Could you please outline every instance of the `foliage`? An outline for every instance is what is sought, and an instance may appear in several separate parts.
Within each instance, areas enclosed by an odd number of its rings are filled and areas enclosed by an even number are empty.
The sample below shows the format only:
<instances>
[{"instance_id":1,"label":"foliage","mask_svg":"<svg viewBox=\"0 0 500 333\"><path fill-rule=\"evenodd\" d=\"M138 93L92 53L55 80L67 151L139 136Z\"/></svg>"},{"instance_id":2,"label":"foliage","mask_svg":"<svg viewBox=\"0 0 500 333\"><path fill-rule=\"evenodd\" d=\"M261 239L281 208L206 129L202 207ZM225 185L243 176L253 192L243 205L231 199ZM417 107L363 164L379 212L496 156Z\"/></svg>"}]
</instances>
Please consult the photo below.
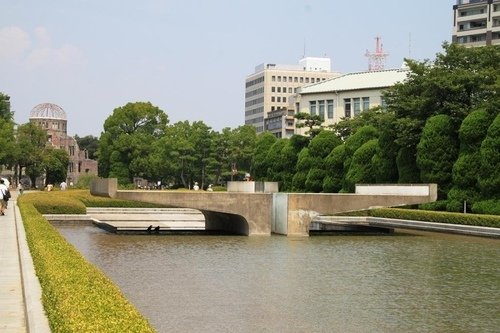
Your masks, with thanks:
<instances>
[{"instance_id":1,"label":"foliage","mask_svg":"<svg viewBox=\"0 0 500 333\"><path fill-rule=\"evenodd\" d=\"M116 108L111 116L106 119L104 125L104 131L99 140L99 147L97 154L99 161L99 174L104 177L117 177L120 184L128 183L132 183L134 175L147 178L152 174L152 166L150 158L152 151L153 143L164 134L168 119L167 115L161 110L148 102L137 102L135 103L129 103L122 107Z\"/></svg>"},{"instance_id":2,"label":"foliage","mask_svg":"<svg viewBox=\"0 0 500 333\"><path fill-rule=\"evenodd\" d=\"M479 174L479 185L481 190L481 194L484 199L500 199L500 113L499 113L488 129L487 135L481 145L480 152L481 167Z\"/></svg>"},{"instance_id":3,"label":"foliage","mask_svg":"<svg viewBox=\"0 0 500 333\"><path fill-rule=\"evenodd\" d=\"M491 199L491 200L478 201L473 204L472 208L472 212L476 214L483 214L500 215L500 200Z\"/></svg>"},{"instance_id":4,"label":"foliage","mask_svg":"<svg viewBox=\"0 0 500 333\"><path fill-rule=\"evenodd\" d=\"M342 188L344 177L344 162L346 155L346 148L345 144L337 146L331 152L325 159L324 164L326 171L326 175L323 184L323 192L330 193L334 193L339 192Z\"/></svg>"},{"instance_id":5,"label":"foliage","mask_svg":"<svg viewBox=\"0 0 500 333\"><path fill-rule=\"evenodd\" d=\"M296 126L298 128L309 128L305 132L305 134L312 138L319 134L322 130L322 124L324 120L318 115L312 115L308 113L302 112L298 112L300 113L295 114Z\"/></svg>"},{"instance_id":6,"label":"foliage","mask_svg":"<svg viewBox=\"0 0 500 333\"><path fill-rule=\"evenodd\" d=\"M278 139L270 132L266 131L257 136L255 144L255 149L253 154L252 163L251 173L254 179L261 181L266 180L267 172L269 167L268 163L270 162L267 158L268 153L271 147Z\"/></svg>"},{"instance_id":7,"label":"foliage","mask_svg":"<svg viewBox=\"0 0 500 333\"><path fill-rule=\"evenodd\" d=\"M43 172L43 160L44 152L47 142L47 135L45 131L32 123L26 123L18 127L17 134L17 146L18 148L17 163L20 169L26 168L26 174L31 180L31 184L34 186L37 177L41 176Z\"/></svg>"},{"instance_id":8,"label":"foliage","mask_svg":"<svg viewBox=\"0 0 500 333\"><path fill-rule=\"evenodd\" d=\"M396 163L398 170L399 178L398 183L416 183L420 182L420 172L416 165L416 147L401 147L398 152L396 159Z\"/></svg>"},{"instance_id":9,"label":"foliage","mask_svg":"<svg viewBox=\"0 0 500 333\"><path fill-rule=\"evenodd\" d=\"M43 157L42 166L45 172L46 178L46 184L58 184L58 183L66 180L67 176L68 167L69 161L69 156L66 150L60 149L55 149L51 147L47 147Z\"/></svg>"},{"instance_id":10,"label":"foliage","mask_svg":"<svg viewBox=\"0 0 500 333\"><path fill-rule=\"evenodd\" d=\"M10 104L10 96L7 95L1 92L0 93L0 119L1 119L8 122L12 122L13 118L13 112L11 111Z\"/></svg>"},{"instance_id":11,"label":"foliage","mask_svg":"<svg viewBox=\"0 0 500 333\"><path fill-rule=\"evenodd\" d=\"M360 183L374 183L375 179L375 175L373 167L372 160L377 151L378 143L378 139L372 139L364 144L356 150L353 156L352 161L345 177L344 185L343 189L347 192L354 192L355 184Z\"/></svg>"},{"instance_id":12,"label":"foliage","mask_svg":"<svg viewBox=\"0 0 500 333\"><path fill-rule=\"evenodd\" d=\"M98 269L83 258L74 247L67 242L43 217L36 209L33 204L38 201L44 196L51 196L54 200L54 194L63 192L42 192L34 194L26 194L18 198L19 205L26 232L27 241L32 255L36 273L39 278L42 289L42 300L52 332L155 332L147 321L122 294L116 285ZM61 200L62 196L56 199Z\"/></svg>"},{"instance_id":13,"label":"foliage","mask_svg":"<svg viewBox=\"0 0 500 333\"><path fill-rule=\"evenodd\" d=\"M443 114L428 118L422 133L420 141L417 147L417 164L420 170L420 177L423 182L428 183L438 183L438 196L442 198L446 197L446 194L451 186L452 174L452 163L449 161L455 161L458 154L457 140L451 117Z\"/></svg>"},{"instance_id":14,"label":"foliage","mask_svg":"<svg viewBox=\"0 0 500 333\"><path fill-rule=\"evenodd\" d=\"M90 189L90 185L93 180L98 178L97 176L88 174L83 175L79 176L78 181L75 185L74 183L75 188L78 189Z\"/></svg>"},{"instance_id":15,"label":"foliage","mask_svg":"<svg viewBox=\"0 0 500 333\"><path fill-rule=\"evenodd\" d=\"M431 222L479 226L500 228L500 216L490 215L466 214L446 212L441 212L407 209L385 208L375 209L370 212L371 216L389 218L413 220Z\"/></svg>"},{"instance_id":16,"label":"foliage","mask_svg":"<svg viewBox=\"0 0 500 333\"><path fill-rule=\"evenodd\" d=\"M96 153L98 149L99 142L99 138L95 137L96 136L89 135L82 137L77 136L79 135L75 135L74 137L77 142L78 145L80 150L85 150L87 151L87 155L89 159L93 159L97 158Z\"/></svg>"}]
</instances>

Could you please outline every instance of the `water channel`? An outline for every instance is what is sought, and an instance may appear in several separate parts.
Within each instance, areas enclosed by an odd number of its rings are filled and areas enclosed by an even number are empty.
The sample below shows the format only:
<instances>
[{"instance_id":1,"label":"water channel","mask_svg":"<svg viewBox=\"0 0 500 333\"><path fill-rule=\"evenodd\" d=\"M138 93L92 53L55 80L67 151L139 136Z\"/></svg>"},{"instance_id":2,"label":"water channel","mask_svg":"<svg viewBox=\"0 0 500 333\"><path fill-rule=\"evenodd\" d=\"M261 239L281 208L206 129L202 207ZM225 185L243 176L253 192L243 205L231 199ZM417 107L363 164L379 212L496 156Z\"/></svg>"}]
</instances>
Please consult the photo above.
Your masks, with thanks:
<instances>
[{"instance_id":1,"label":"water channel","mask_svg":"<svg viewBox=\"0 0 500 333\"><path fill-rule=\"evenodd\" d=\"M317 236L307 238L188 235L121 235L111 234L91 226L57 226L61 233L91 262L100 268L118 285L129 300L147 317L158 332L500 332L500 241L494 239L429 233L398 233L387 235L351 235Z\"/></svg>"}]
</instances>

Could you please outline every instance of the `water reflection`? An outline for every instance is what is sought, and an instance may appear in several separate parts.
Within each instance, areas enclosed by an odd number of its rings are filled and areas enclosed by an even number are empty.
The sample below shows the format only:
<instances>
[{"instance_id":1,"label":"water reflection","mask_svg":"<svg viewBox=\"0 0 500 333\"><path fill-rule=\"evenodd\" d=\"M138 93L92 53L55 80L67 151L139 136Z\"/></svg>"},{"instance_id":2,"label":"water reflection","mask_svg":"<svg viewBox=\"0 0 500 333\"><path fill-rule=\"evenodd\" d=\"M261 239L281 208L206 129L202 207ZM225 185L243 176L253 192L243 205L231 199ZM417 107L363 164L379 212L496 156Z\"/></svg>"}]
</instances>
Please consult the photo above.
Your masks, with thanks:
<instances>
[{"instance_id":1,"label":"water reflection","mask_svg":"<svg viewBox=\"0 0 500 333\"><path fill-rule=\"evenodd\" d=\"M63 235L81 251L83 255L105 272L160 332L496 332L500 324L500 302L500 242L491 239L433 234L370 236L323 236L304 238L271 237L114 235L93 227L73 227L59 227Z\"/></svg>"}]
</instances>

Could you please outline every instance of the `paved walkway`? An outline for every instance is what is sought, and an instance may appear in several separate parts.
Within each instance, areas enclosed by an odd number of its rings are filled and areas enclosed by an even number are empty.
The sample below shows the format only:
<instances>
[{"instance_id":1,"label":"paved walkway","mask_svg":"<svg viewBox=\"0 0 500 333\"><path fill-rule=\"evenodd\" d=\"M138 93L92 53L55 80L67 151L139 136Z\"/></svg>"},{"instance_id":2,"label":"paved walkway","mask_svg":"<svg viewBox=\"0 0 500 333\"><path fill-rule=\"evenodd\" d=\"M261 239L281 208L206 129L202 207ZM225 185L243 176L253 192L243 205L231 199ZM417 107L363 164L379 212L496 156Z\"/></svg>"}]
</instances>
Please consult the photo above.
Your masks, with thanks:
<instances>
[{"instance_id":1,"label":"paved walkway","mask_svg":"<svg viewBox=\"0 0 500 333\"><path fill-rule=\"evenodd\" d=\"M51 332L41 302L41 289L38 279L35 274L32 260L26 240L24 228L16 200L18 191L12 191L12 197L9 201L5 216L0 216L0 332L5 333L16 332L29 332L42 333Z\"/></svg>"}]
</instances>

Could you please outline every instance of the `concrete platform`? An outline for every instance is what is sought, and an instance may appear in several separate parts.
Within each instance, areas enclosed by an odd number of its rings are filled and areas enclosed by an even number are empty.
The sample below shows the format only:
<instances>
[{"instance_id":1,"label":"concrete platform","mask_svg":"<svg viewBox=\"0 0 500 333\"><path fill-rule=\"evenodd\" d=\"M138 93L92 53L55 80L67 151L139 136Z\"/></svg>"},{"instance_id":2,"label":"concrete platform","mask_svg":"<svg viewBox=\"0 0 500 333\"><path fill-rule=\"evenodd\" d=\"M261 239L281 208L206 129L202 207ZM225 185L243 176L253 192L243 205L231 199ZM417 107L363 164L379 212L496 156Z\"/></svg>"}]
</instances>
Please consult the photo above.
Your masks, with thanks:
<instances>
[{"instance_id":1,"label":"concrete platform","mask_svg":"<svg viewBox=\"0 0 500 333\"><path fill-rule=\"evenodd\" d=\"M500 228L485 227L465 225L441 223L420 221L395 219L374 217L336 216L318 216L311 224L311 230L316 231L367 231L371 227L373 232L378 229L382 231L392 229L407 229L434 232L439 232L496 238L500 238Z\"/></svg>"}]
</instances>

